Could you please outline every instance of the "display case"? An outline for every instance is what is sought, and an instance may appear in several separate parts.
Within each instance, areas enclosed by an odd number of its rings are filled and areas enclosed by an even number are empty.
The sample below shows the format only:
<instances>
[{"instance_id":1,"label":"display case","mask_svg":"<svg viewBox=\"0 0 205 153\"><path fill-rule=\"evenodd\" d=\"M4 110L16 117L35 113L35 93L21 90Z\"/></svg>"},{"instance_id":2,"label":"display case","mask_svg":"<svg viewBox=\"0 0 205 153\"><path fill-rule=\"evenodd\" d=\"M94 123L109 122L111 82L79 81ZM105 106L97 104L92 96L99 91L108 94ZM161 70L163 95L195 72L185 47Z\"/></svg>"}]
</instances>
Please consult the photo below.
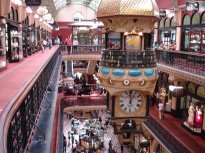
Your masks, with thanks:
<instances>
[{"instance_id":1,"label":"display case","mask_svg":"<svg viewBox=\"0 0 205 153\"><path fill-rule=\"evenodd\" d=\"M189 45L190 49L188 50L195 52L200 52L201 44L201 32L199 31L193 31L195 32L191 32L190 35L190 47Z\"/></svg>"},{"instance_id":2,"label":"display case","mask_svg":"<svg viewBox=\"0 0 205 153\"><path fill-rule=\"evenodd\" d=\"M202 31L201 38L201 52L205 52L205 30L203 33Z\"/></svg>"},{"instance_id":3,"label":"display case","mask_svg":"<svg viewBox=\"0 0 205 153\"><path fill-rule=\"evenodd\" d=\"M5 25L4 24L0 24L0 71L4 69L5 68L7 64L6 59L6 38Z\"/></svg>"},{"instance_id":4,"label":"display case","mask_svg":"<svg viewBox=\"0 0 205 153\"><path fill-rule=\"evenodd\" d=\"M28 44L27 41L27 34L26 36L27 32L27 28L25 27L24 26L22 33L22 40L23 52L23 56L26 57L28 56L27 49Z\"/></svg>"},{"instance_id":5,"label":"display case","mask_svg":"<svg viewBox=\"0 0 205 153\"><path fill-rule=\"evenodd\" d=\"M9 61L10 62L19 62L22 58L22 47L19 45L22 45L21 38L22 40L22 33L20 28L19 30L19 26L18 23L11 21L8 20L6 31L6 38L7 58Z\"/></svg>"}]
</instances>

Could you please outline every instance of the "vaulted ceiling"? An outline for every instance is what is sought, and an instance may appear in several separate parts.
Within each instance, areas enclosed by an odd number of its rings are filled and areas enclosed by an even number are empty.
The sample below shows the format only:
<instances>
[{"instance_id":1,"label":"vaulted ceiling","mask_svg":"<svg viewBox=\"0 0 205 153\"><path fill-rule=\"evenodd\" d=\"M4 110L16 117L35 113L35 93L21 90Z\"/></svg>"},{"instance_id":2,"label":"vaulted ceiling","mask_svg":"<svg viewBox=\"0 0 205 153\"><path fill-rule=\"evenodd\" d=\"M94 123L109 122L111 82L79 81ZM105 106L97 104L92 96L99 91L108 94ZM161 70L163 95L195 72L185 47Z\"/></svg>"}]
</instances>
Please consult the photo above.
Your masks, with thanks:
<instances>
[{"instance_id":1,"label":"vaulted ceiling","mask_svg":"<svg viewBox=\"0 0 205 153\"><path fill-rule=\"evenodd\" d=\"M67 5L77 4L80 5L84 5L89 7L94 10L98 10L97 9L101 0L53 0L54 4L55 4L56 10L60 10L62 8Z\"/></svg>"},{"instance_id":2,"label":"vaulted ceiling","mask_svg":"<svg viewBox=\"0 0 205 153\"><path fill-rule=\"evenodd\" d=\"M84 5L94 10L95 11L96 11L101 1L102 0L42 0L42 1L41 5L46 6L47 6L47 7L49 11L49 13L51 13L53 17L55 17L58 11L64 7L66 6L78 4L76 5Z\"/></svg>"}]
</instances>

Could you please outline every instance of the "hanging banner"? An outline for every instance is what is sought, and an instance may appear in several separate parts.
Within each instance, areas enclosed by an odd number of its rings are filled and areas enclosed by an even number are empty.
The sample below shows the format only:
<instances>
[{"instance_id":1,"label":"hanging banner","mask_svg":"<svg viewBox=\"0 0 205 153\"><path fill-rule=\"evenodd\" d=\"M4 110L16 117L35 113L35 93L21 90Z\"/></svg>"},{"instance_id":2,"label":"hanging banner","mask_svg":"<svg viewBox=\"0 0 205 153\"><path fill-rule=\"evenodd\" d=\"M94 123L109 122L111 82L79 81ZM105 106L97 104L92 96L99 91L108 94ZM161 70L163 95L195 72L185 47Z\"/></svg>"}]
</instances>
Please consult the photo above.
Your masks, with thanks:
<instances>
[{"instance_id":1,"label":"hanging banner","mask_svg":"<svg viewBox=\"0 0 205 153\"><path fill-rule=\"evenodd\" d=\"M41 0L25 0L26 5L29 6L40 6L41 4Z\"/></svg>"}]
</instances>

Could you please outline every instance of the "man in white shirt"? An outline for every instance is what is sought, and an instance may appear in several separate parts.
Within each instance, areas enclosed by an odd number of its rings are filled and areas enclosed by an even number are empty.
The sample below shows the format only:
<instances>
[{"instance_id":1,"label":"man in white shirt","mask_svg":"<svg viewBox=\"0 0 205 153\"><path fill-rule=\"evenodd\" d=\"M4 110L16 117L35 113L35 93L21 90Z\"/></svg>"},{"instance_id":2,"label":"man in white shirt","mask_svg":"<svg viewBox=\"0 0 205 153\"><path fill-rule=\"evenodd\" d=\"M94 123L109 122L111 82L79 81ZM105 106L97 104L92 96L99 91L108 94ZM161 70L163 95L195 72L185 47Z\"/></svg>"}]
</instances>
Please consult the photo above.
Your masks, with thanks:
<instances>
[{"instance_id":1,"label":"man in white shirt","mask_svg":"<svg viewBox=\"0 0 205 153\"><path fill-rule=\"evenodd\" d=\"M162 120L160 119L164 118L164 105L161 98L160 97L159 105L158 103L159 109L159 119Z\"/></svg>"}]
</instances>

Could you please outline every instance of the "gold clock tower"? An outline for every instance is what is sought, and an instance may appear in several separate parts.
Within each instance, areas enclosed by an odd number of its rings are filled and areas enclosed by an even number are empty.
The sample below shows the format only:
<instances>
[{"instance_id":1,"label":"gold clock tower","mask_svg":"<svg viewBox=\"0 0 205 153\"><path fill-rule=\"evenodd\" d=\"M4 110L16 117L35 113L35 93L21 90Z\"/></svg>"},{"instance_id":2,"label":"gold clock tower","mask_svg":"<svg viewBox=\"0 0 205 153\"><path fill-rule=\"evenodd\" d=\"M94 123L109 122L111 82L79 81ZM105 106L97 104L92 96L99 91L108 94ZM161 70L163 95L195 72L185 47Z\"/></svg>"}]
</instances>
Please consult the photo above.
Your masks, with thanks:
<instances>
[{"instance_id":1,"label":"gold clock tower","mask_svg":"<svg viewBox=\"0 0 205 153\"><path fill-rule=\"evenodd\" d=\"M146 45L145 43L146 35L152 31L154 25L159 19L155 13L158 12L152 0L102 0L98 9L97 16L98 20L103 21L106 34L106 49L102 51L102 56L98 75L100 82L109 93L109 100L108 107L111 112L112 120L115 134L118 134L121 143L131 143L135 145L136 141L135 139L139 133L141 128L141 123L145 120L148 115L149 109L147 97L153 93L157 78L156 61L155 52L152 50L148 50L144 49Z\"/></svg>"}]
</instances>

